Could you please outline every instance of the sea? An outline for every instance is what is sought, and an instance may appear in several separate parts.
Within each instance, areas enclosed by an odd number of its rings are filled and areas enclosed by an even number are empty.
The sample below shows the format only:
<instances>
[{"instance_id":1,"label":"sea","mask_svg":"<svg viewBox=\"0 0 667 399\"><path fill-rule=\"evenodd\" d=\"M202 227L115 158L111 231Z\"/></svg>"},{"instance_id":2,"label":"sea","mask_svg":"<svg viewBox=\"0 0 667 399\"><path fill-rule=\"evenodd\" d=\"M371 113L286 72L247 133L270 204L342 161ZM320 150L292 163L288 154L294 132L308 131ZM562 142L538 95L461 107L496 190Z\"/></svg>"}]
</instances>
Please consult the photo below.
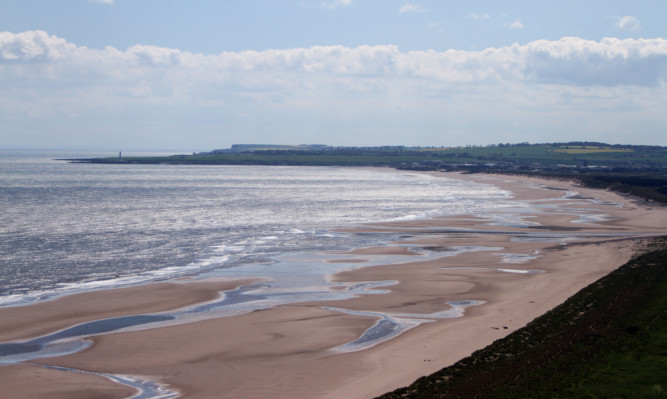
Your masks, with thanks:
<instances>
[{"instance_id":1,"label":"sea","mask_svg":"<svg viewBox=\"0 0 667 399\"><path fill-rule=\"evenodd\" d=\"M420 173L381 168L258 166L98 164L73 163L62 159L114 156L113 152L0 150L0 306L30 303L69 293L126 286L222 271L242 270L249 265L261 265L266 270L276 271L287 262L278 260L290 255L334 253L348 249L386 243L398 238L389 233L343 233L337 229L376 222L434 218L442 215L461 214L513 206L510 193L493 186ZM123 155L166 155L162 153L127 153Z\"/></svg>"}]
</instances>

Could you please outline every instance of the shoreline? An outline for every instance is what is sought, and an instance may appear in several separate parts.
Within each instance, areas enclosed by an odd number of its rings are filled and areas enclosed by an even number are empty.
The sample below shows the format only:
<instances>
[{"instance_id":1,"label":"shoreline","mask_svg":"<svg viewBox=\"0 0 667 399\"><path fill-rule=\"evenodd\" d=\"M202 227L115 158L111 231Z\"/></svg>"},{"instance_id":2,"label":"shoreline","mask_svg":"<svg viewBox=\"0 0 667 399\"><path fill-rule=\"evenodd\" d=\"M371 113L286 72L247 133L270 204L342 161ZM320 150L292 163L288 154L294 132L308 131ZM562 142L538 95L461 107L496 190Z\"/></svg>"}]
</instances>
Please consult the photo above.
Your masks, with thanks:
<instances>
[{"instance_id":1,"label":"shoreline","mask_svg":"<svg viewBox=\"0 0 667 399\"><path fill-rule=\"evenodd\" d=\"M568 182L518 176L435 173L440 176L493 184L512 192L517 200L539 205L541 213L518 219L531 223L509 226L473 215L446 216L427 220L377 223L347 231L393 231L402 233L402 240L387 246L353 250L346 253L361 266L329 277L333 283L363 283L371 281L397 281L394 285L370 288L388 293L373 295L366 292L353 299L299 302L239 315L158 328L94 336L90 348L68 356L41 359L31 362L115 374L145 375L170 386L188 397L204 397L223 392L223 397L315 397L338 398L372 397L408 384L462 358L517 329L557 305L588 284L626 262L635 252L634 243L646 236L665 234L667 211L663 208L652 209L610 192L577 187ZM136 314L170 310L215 299L218 291L232 290L242 283L233 281L220 282L166 283L173 292L153 307L119 290L92 292L85 299L91 318L110 317L115 314L106 307L112 297L123 298ZM388 314L397 319L412 319L418 326L402 331L398 336L361 351L343 352L334 349L357 339L380 319L380 314ZM0 321L16 319L4 310L19 309L26 321L9 331L0 330L0 341L31 337L58 327L39 320L39 306L72 299L79 294L39 304L0 309ZM12 389L15 397L30 397L28 381L41 369L36 366L0 366L0 382L9 374L14 382L26 380ZM464 317L450 318L432 315L452 309L451 301L481 300L484 304L466 307ZM364 256L402 256L400 263L364 266ZM152 299L161 289L153 285L133 287L137 294ZM570 222L586 215L582 208L607 215L607 219ZM413 253L406 261L407 246L438 255L425 261ZM563 245L553 237L571 234L574 238ZM561 199L568 190L580 192L579 197ZM81 377L77 374L61 372L67 381ZM600 199L599 203L584 202L581 196ZM367 314L344 313L331 308L340 308ZM52 316L62 324L66 317L57 313ZM542 232L540 240L521 240L533 237ZM109 382L109 393L119 385ZM458 253L450 248L470 248ZM191 287L189 295L178 290ZM81 381L82 392L90 386ZM333 259L336 264L347 260Z\"/></svg>"}]
</instances>

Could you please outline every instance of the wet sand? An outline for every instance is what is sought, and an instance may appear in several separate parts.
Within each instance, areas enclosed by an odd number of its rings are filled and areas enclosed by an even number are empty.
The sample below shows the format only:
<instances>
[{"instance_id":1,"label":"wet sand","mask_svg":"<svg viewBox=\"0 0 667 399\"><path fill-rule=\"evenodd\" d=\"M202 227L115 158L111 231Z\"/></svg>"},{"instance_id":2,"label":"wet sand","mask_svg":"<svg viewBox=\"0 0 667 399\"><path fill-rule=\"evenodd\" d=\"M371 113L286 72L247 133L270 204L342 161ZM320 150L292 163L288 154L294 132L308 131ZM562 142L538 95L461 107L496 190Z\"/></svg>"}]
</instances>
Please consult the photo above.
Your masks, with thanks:
<instances>
[{"instance_id":1,"label":"wet sand","mask_svg":"<svg viewBox=\"0 0 667 399\"><path fill-rule=\"evenodd\" d=\"M31 365L17 365L9 367L0 367L1 380L0 385L4 397L10 398L33 399L120 399L130 397L137 393L137 390L118 384L113 383L105 377L88 374L72 373L44 368L38 365Z\"/></svg>"},{"instance_id":2,"label":"wet sand","mask_svg":"<svg viewBox=\"0 0 667 399\"><path fill-rule=\"evenodd\" d=\"M567 182L508 176L440 174L444 176L494 184L514 193L518 204L540 205L541 213L528 213L524 224L509 225L467 214L427 220L372 224L351 231L394 231L402 234L402 240L388 245L350 250L348 259L332 256L331 262L363 264L377 255L400 257L402 263L363 267L331 275L329 279L342 290L351 282L392 281L396 284L375 289L386 293L336 301L299 302L240 315L152 329L91 336L92 346L77 354L35 360L29 365L0 366L0 389L12 397L39 397L45 386L30 384L42 372L54 397L65 391L72 397L127 397L127 388L94 375L39 368L36 363L111 374L138 375L160 381L187 398L369 398L408 384L423 375L437 371L521 327L557 305L582 288L625 263L642 243L640 237L666 234L667 210L663 207L653 207L609 192L575 187ZM177 308L214 299L220 290L229 290L244 282L233 281L188 283L183 281L71 296L32 306L0 309L0 326L0 341L29 338L85 321L125 314L148 313ZM357 340L385 314L418 325L389 340L363 350L344 352L335 348ZM442 318L436 314L452 309L451 303L475 300L484 303L466 308L464 317ZM562 198L568 189L601 201L591 204L580 197ZM553 234L580 234L563 245ZM603 221L579 218L587 213L607 215ZM470 251L459 253L452 250L470 247ZM363 312L351 314L334 309Z\"/></svg>"},{"instance_id":3,"label":"wet sand","mask_svg":"<svg viewBox=\"0 0 667 399\"><path fill-rule=\"evenodd\" d=\"M256 280L214 280L195 282L176 281L102 291L77 294L58 298L50 301L35 304L28 307L20 306L0 308L0 320L6 321L0 330L0 342L29 339L84 322L98 319L166 311L213 300L220 297L220 293L255 281Z\"/></svg>"}]
</instances>

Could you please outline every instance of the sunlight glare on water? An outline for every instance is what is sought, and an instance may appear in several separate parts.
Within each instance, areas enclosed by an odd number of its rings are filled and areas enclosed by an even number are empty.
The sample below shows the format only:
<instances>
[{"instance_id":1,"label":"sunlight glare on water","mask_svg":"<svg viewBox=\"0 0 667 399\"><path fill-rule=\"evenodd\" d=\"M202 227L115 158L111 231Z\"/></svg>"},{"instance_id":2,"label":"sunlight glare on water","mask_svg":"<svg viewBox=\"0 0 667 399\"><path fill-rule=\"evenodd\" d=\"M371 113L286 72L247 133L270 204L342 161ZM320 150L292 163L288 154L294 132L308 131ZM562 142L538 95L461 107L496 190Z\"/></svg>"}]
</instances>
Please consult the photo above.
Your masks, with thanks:
<instances>
[{"instance_id":1,"label":"sunlight glare on water","mask_svg":"<svg viewBox=\"0 0 667 399\"><path fill-rule=\"evenodd\" d=\"M367 222L426 218L438 215L468 212L474 209L501 205L508 194L494 187L421 174L384 169L365 169L326 167L155 165L101 165L68 163L54 158L85 157L91 154L28 153L5 151L0 153L0 205L3 211L0 229L0 303L48 290L92 288L146 281L194 273L204 270L266 260L286 252L321 251L363 245L368 238L330 232L332 228Z\"/></svg>"}]
</instances>

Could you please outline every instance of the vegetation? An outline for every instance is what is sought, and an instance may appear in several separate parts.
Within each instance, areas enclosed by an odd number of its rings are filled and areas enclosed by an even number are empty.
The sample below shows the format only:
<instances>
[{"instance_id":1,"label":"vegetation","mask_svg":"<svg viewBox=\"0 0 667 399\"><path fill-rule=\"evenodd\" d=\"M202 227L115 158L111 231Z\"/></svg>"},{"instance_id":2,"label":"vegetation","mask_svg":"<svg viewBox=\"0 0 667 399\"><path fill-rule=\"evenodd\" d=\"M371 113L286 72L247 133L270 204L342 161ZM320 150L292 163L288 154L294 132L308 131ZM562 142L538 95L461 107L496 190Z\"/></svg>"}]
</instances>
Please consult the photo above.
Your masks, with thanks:
<instances>
[{"instance_id":1,"label":"vegetation","mask_svg":"<svg viewBox=\"0 0 667 399\"><path fill-rule=\"evenodd\" d=\"M465 165L484 167L501 166L509 168L522 169L538 168L542 169L565 168L617 168L626 169L667 168L667 147L653 146L621 146L598 143L572 143L534 144L501 144L486 146L471 146L450 148L442 147L415 147L393 146L371 147L332 147L323 145L309 146L300 146L236 145L227 150L217 150L205 153L164 157L125 157L121 159L117 157L86 159L76 160L81 162L104 163L166 163L189 164L322 165L377 165L399 167L460 167Z\"/></svg>"},{"instance_id":2,"label":"vegetation","mask_svg":"<svg viewBox=\"0 0 667 399\"><path fill-rule=\"evenodd\" d=\"M667 172L653 172L631 171L618 172L616 171L587 171L576 173L564 171L534 171L506 170L495 168L468 168L467 171L471 173L479 172L527 175L558 179L574 180L587 187L601 189L606 189L617 192L623 195L628 195L640 198L650 202L655 202L667 205Z\"/></svg>"},{"instance_id":3,"label":"vegetation","mask_svg":"<svg viewBox=\"0 0 667 399\"><path fill-rule=\"evenodd\" d=\"M600 188L609 189L617 192L635 196L651 201L655 201L663 203L667 203L667 177L665 174L653 173L629 173L586 174L578 176L577 179L584 185L594 188Z\"/></svg>"},{"instance_id":4,"label":"vegetation","mask_svg":"<svg viewBox=\"0 0 667 399\"><path fill-rule=\"evenodd\" d=\"M420 379L410 386L381 396L381 399L416 398L650 398L667 396L667 240L663 238L655 241L653 250L640 256L579 292L563 304L535 320L525 327L460 361L432 375Z\"/></svg>"},{"instance_id":5,"label":"vegetation","mask_svg":"<svg viewBox=\"0 0 667 399\"><path fill-rule=\"evenodd\" d=\"M604 146L566 146L558 149L554 149L554 151L560 152L568 154L591 154L605 152L633 152L633 150L629 148L619 148Z\"/></svg>"}]
</instances>

